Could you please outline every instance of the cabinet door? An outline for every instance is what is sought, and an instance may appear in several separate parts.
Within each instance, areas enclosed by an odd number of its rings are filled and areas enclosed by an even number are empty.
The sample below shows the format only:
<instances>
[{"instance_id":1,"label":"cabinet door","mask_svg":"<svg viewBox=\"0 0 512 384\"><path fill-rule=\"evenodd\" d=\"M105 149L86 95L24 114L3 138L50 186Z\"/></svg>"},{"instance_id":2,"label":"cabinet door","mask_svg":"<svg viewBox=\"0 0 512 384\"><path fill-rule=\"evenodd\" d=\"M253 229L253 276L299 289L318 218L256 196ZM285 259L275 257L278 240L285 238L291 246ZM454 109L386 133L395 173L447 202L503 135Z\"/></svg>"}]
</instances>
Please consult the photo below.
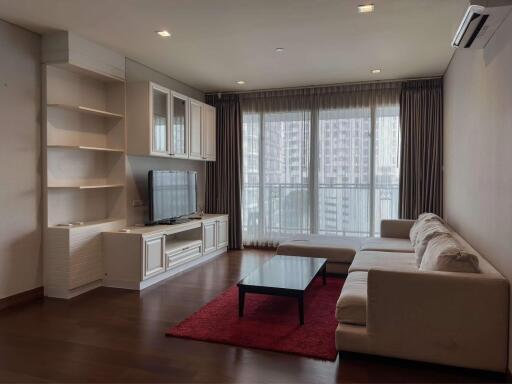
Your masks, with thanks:
<instances>
[{"instance_id":1,"label":"cabinet door","mask_svg":"<svg viewBox=\"0 0 512 384\"><path fill-rule=\"evenodd\" d=\"M223 217L216 222L217 226L217 249L223 248L228 246L228 217Z\"/></svg>"},{"instance_id":2,"label":"cabinet door","mask_svg":"<svg viewBox=\"0 0 512 384\"><path fill-rule=\"evenodd\" d=\"M149 238L144 240L144 246L143 269L143 279L159 274L165 270L165 236L157 236L159 237Z\"/></svg>"},{"instance_id":3,"label":"cabinet door","mask_svg":"<svg viewBox=\"0 0 512 384\"><path fill-rule=\"evenodd\" d=\"M216 110L214 107L207 105L209 106L205 106L204 121L204 131L203 136L205 140L205 143L203 147L203 158L209 161L216 161Z\"/></svg>"},{"instance_id":4,"label":"cabinet door","mask_svg":"<svg viewBox=\"0 0 512 384\"><path fill-rule=\"evenodd\" d=\"M190 99L190 120L189 151L189 158L194 159L202 159L202 122L203 118L202 113L203 107L203 103Z\"/></svg>"},{"instance_id":5,"label":"cabinet door","mask_svg":"<svg viewBox=\"0 0 512 384\"><path fill-rule=\"evenodd\" d=\"M151 138L151 154L160 155L168 155L170 148L170 92L168 89L153 83L150 83L150 104L149 102L150 110Z\"/></svg>"},{"instance_id":6,"label":"cabinet door","mask_svg":"<svg viewBox=\"0 0 512 384\"><path fill-rule=\"evenodd\" d=\"M216 240L217 240L216 235L216 222L214 221L203 223L203 254L209 253L217 249Z\"/></svg>"},{"instance_id":7,"label":"cabinet door","mask_svg":"<svg viewBox=\"0 0 512 384\"><path fill-rule=\"evenodd\" d=\"M188 158L189 125L189 102L187 97L175 92L171 92L171 150L170 154L174 157L183 158Z\"/></svg>"}]
</instances>

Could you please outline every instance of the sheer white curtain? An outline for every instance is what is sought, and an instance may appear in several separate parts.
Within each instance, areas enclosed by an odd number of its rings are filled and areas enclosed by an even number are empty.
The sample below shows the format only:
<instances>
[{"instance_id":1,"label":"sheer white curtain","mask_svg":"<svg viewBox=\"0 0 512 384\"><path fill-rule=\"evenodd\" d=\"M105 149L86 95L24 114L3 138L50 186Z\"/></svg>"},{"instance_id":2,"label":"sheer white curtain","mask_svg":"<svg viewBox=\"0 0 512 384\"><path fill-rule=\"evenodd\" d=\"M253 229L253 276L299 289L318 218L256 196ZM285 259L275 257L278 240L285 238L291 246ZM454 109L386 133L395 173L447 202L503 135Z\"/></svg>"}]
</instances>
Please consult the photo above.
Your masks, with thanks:
<instances>
[{"instance_id":1,"label":"sheer white curtain","mask_svg":"<svg viewBox=\"0 0 512 384\"><path fill-rule=\"evenodd\" d=\"M243 95L241 101L243 116L243 194L242 203L243 241L245 245L275 246L282 240L302 234L316 233L336 235L365 236L378 234L379 220L398 216L399 100L399 83L313 88L298 90L255 93Z\"/></svg>"}]
</instances>

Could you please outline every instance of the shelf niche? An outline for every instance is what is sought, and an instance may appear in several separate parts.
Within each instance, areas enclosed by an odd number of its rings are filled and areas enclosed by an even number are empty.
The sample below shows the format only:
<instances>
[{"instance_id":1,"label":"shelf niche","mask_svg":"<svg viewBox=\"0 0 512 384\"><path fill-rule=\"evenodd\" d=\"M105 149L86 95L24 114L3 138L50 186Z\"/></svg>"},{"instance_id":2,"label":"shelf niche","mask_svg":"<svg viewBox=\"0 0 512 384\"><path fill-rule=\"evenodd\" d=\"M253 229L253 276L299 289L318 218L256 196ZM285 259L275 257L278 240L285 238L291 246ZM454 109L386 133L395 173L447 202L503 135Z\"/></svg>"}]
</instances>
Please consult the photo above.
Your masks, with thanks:
<instances>
[{"instance_id":1,"label":"shelf niche","mask_svg":"<svg viewBox=\"0 0 512 384\"><path fill-rule=\"evenodd\" d=\"M78 222L88 222L100 220L112 220L126 217L125 164L125 82L115 81L101 75L96 76L90 71L69 70L74 66L49 64L45 66L46 111L46 155L47 217L48 226Z\"/></svg>"}]
</instances>

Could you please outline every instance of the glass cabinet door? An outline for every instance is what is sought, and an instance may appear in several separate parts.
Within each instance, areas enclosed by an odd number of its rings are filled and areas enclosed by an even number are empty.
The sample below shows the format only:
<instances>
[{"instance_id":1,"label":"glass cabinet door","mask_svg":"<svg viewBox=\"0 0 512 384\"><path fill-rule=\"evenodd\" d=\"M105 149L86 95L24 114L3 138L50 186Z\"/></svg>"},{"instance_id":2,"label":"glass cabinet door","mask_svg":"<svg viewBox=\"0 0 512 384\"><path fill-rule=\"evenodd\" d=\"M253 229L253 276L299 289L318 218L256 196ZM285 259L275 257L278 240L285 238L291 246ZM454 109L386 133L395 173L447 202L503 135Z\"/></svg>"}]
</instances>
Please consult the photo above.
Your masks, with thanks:
<instances>
[{"instance_id":1,"label":"glass cabinet door","mask_svg":"<svg viewBox=\"0 0 512 384\"><path fill-rule=\"evenodd\" d=\"M150 85L151 99L150 108L151 106L151 117L152 153L159 154L169 154L169 149L170 113L170 106L169 102L170 98L170 91L167 89L151 83Z\"/></svg>"},{"instance_id":2,"label":"glass cabinet door","mask_svg":"<svg viewBox=\"0 0 512 384\"><path fill-rule=\"evenodd\" d=\"M188 121L189 117L188 108L188 99L187 97L173 92L171 99L172 110L171 133L171 154L177 157L188 157Z\"/></svg>"}]
</instances>

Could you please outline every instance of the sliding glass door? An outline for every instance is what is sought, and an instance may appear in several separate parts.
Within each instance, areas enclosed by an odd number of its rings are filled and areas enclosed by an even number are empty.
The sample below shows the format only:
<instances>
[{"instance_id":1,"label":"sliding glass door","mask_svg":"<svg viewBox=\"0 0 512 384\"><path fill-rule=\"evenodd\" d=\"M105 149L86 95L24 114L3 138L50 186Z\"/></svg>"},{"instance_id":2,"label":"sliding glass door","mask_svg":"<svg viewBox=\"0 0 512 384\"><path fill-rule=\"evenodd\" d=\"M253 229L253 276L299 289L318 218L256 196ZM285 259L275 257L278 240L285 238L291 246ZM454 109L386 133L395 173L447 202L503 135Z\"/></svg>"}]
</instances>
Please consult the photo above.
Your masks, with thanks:
<instances>
[{"instance_id":1,"label":"sliding glass door","mask_svg":"<svg viewBox=\"0 0 512 384\"><path fill-rule=\"evenodd\" d=\"M369 236L371 173L371 108L355 108L353 109L331 109L319 111L318 137L318 233L351 236Z\"/></svg>"},{"instance_id":2,"label":"sliding glass door","mask_svg":"<svg viewBox=\"0 0 512 384\"><path fill-rule=\"evenodd\" d=\"M244 243L249 244L272 245L291 235L310 233L310 216L309 196L310 192L309 169L310 139L310 118L302 112L278 112L265 114L247 113L243 115L243 144L244 156L243 169L244 173L243 184L243 229Z\"/></svg>"},{"instance_id":3,"label":"sliding glass door","mask_svg":"<svg viewBox=\"0 0 512 384\"><path fill-rule=\"evenodd\" d=\"M280 112L247 112L243 114L243 238L246 245L276 245L282 240L302 234L313 233L350 236L364 236L379 235L380 219L398 217L399 147L399 105L392 104L381 106L296 110Z\"/></svg>"}]
</instances>

